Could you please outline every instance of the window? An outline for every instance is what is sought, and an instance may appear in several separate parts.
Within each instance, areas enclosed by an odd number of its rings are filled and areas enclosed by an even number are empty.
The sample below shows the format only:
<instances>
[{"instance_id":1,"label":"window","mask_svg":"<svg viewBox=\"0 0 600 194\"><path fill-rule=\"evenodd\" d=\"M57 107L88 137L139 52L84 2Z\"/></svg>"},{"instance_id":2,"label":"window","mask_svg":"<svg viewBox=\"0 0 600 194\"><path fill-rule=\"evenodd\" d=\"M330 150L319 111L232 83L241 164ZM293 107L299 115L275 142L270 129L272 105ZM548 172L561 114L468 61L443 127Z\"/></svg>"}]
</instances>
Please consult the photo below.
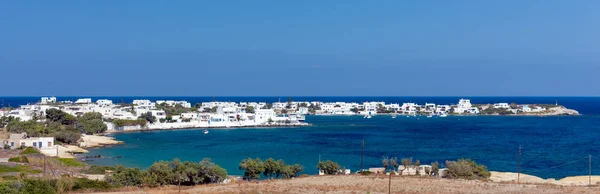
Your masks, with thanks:
<instances>
[{"instance_id":1,"label":"window","mask_svg":"<svg viewBox=\"0 0 600 194\"><path fill-rule=\"evenodd\" d=\"M52 146L52 142L48 142L48 147L51 147Z\"/></svg>"}]
</instances>

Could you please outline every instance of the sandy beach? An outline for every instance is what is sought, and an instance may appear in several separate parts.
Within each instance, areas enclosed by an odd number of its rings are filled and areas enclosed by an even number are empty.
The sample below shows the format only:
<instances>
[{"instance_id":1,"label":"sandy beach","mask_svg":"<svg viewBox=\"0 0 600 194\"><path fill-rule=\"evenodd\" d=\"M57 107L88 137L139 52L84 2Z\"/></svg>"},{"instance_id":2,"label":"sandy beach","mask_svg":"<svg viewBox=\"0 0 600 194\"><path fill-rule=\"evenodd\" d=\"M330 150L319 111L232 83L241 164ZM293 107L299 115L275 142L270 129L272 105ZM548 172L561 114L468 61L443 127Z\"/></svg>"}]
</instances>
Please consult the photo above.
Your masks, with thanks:
<instances>
[{"instance_id":1,"label":"sandy beach","mask_svg":"<svg viewBox=\"0 0 600 194\"><path fill-rule=\"evenodd\" d=\"M109 145L121 144L124 142L120 141L117 141L115 138L106 136L94 135L87 135L83 134L80 140L81 141L79 145L84 148L97 147Z\"/></svg>"}]
</instances>

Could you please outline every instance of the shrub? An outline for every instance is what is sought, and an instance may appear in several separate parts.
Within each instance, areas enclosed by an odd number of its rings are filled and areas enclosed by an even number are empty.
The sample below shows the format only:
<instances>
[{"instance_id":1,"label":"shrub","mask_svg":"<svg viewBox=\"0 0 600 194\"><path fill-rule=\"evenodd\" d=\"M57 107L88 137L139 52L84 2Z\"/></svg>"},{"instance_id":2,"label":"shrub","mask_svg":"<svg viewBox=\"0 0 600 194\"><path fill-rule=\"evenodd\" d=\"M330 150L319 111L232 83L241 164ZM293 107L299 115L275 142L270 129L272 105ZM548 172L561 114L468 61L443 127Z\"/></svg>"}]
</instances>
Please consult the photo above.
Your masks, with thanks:
<instances>
[{"instance_id":1,"label":"shrub","mask_svg":"<svg viewBox=\"0 0 600 194\"><path fill-rule=\"evenodd\" d=\"M40 152L36 149L31 147L27 147L27 148L23 150L20 154L40 154Z\"/></svg>"},{"instance_id":2,"label":"shrub","mask_svg":"<svg viewBox=\"0 0 600 194\"><path fill-rule=\"evenodd\" d=\"M55 137L58 142L62 142L68 144L73 144L77 142L80 138L81 137L80 133L72 131L63 130L54 134Z\"/></svg>"},{"instance_id":3,"label":"shrub","mask_svg":"<svg viewBox=\"0 0 600 194\"><path fill-rule=\"evenodd\" d=\"M32 179L25 179L23 182L23 186L20 190L19 193L39 193L50 194L57 193L56 189L56 180L52 180L52 179L48 180Z\"/></svg>"},{"instance_id":4,"label":"shrub","mask_svg":"<svg viewBox=\"0 0 600 194\"><path fill-rule=\"evenodd\" d=\"M64 166L74 167L78 167L85 166L85 164L84 163L79 161L78 159L74 158L57 158L58 161Z\"/></svg>"},{"instance_id":5,"label":"shrub","mask_svg":"<svg viewBox=\"0 0 600 194\"><path fill-rule=\"evenodd\" d=\"M113 125L114 123L116 127L131 126L137 126L135 125L144 126L148 123L147 122L145 119L129 120L116 119L112 121Z\"/></svg>"},{"instance_id":6,"label":"shrub","mask_svg":"<svg viewBox=\"0 0 600 194\"><path fill-rule=\"evenodd\" d=\"M368 171L361 171L360 174L363 175L368 176L366 175L370 175L373 173L371 172L367 170Z\"/></svg>"},{"instance_id":7,"label":"shrub","mask_svg":"<svg viewBox=\"0 0 600 194\"><path fill-rule=\"evenodd\" d=\"M114 188L114 186L110 185L108 182L104 181L92 180L84 178L76 178L74 183L75 183L72 189L74 190L89 189L96 191L100 190L101 191L105 191L111 188Z\"/></svg>"},{"instance_id":8,"label":"shrub","mask_svg":"<svg viewBox=\"0 0 600 194\"><path fill-rule=\"evenodd\" d=\"M104 173L108 170L114 171L115 169L115 167L109 166L105 166L91 165L88 169L84 171L84 173L91 174L106 174Z\"/></svg>"},{"instance_id":9,"label":"shrub","mask_svg":"<svg viewBox=\"0 0 600 194\"><path fill-rule=\"evenodd\" d=\"M471 179L488 179L491 175L486 166L477 163L469 159L460 159L457 161L446 161L447 171L446 176L450 178Z\"/></svg>"},{"instance_id":10,"label":"shrub","mask_svg":"<svg viewBox=\"0 0 600 194\"><path fill-rule=\"evenodd\" d=\"M19 188L23 185L17 184L20 182L12 181L0 181L0 193L7 194L12 193L10 194L15 193L15 194L19 192Z\"/></svg>"},{"instance_id":11,"label":"shrub","mask_svg":"<svg viewBox=\"0 0 600 194\"><path fill-rule=\"evenodd\" d=\"M265 171L265 167L264 164L261 159L257 158L256 159L248 158L249 159L244 159L239 165L239 169L244 171L244 178L250 180L254 179L258 179L260 178L260 174Z\"/></svg>"},{"instance_id":12,"label":"shrub","mask_svg":"<svg viewBox=\"0 0 600 194\"><path fill-rule=\"evenodd\" d=\"M329 175L338 174L340 169L341 169L338 163L328 160L326 161L320 161L317 166L318 169L323 171L324 173Z\"/></svg>"},{"instance_id":13,"label":"shrub","mask_svg":"<svg viewBox=\"0 0 600 194\"><path fill-rule=\"evenodd\" d=\"M16 156L18 157L9 158L8 162L9 160L9 162L13 162L28 163L29 161L27 157L25 156Z\"/></svg>"},{"instance_id":14,"label":"shrub","mask_svg":"<svg viewBox=\"0 0 600 194\"><path fill-rule=\"evenodd\" d=\"M107 177L106 178L107 182L114 185L121 186L139 186L142 184L141 171L137 168L125 168L124 166L120 165L115 167L115 170L113 174Z\"/></svg>"}]
</instances>

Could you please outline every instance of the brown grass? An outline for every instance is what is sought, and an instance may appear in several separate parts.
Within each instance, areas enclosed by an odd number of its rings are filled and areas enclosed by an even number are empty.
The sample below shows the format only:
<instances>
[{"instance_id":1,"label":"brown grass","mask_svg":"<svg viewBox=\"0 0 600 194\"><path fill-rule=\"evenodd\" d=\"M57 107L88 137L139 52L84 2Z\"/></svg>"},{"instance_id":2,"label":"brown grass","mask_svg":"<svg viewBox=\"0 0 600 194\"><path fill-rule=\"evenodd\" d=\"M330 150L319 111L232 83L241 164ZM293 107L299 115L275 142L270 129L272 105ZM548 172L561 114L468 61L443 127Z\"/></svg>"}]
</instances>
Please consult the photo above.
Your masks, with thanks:
<instances>
[{"instance_id":1,"label":"brown grass","mask_svg":"<svg viewBox=\"0 0 600 194\"><path fill-rule=\"evenodd\" d=\"M218 184L204 185L192 187L182 187L182 193L272 193L276 194L283 193L388 193L388 180L387 176L378 176L374 175L370 176L350 175L348 176L314 176L289 180L280 180L253 182L245 182L241 181L227 184ZM600 193L600 187L559 186L558 185L540 184L536 185L530 184L498 183L487 181L463 180L454 180L422 177L392 176L392 193L499 193L503 194L510 193ZM126 188L114 191L120 193L177 193L177 186L168 186L170 187L152 188Z\"/></svg>"}]
</instances>

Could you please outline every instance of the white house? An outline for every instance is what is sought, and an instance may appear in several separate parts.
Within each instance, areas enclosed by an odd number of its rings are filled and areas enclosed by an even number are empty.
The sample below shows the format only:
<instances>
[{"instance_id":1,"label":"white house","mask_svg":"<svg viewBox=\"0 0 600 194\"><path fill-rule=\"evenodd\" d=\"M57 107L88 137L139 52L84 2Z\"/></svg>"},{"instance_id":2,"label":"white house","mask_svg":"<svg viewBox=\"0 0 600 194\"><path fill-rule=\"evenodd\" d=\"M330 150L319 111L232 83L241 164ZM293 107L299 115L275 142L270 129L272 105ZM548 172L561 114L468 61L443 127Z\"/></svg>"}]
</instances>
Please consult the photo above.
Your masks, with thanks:
<instances>
[{"instance_id":1,"label":"white house","mask_svg":"<svg viewBox=\"0 0 600 194\"><path fill-rule=\"evenodd\" d=\"M198 118L198 114L197 113L193 113L193 112L191 113L181 113L180 117L183 119L194 119Z\"/></svg>"},{"instance_id":2,"label":"white house","mask_svg":"<svg viewBox=\"0 0 600 194\"><path fill-rule=\"evenodd\" d=\"M85 104L92 103L92 102L91 98L80 98L82 99L77 99L75 103L80 104Z\"/></svg>"},{"instance_id":3,"label":"white house","mask_svg":"<svg viewBox=\"0 0 600 194\"><path fill-rule=\"evenodd\" d=\"M100 106L109 106L113 104L112 100L104 99L100 99L96 101L96 105L97 104Z\"/></svg>"},{"instance_id":4,"label":"white house","mask_svg":"<svg viewBox=\"0 0 600 194\"><path fill-rule=\"evenodd\" d=\"M493 107L497 109L509 109L510 107L508 103L496 103L492 105L494 106Z\"/></svg>"},{"instance_id":5,"label":"white house","mask_svg":"<svg viewBox=\"0 0 600 194\"><path fill-rule=\"evenodd\" d=\"M43 104L56 103L56 97L42 97L41 100L41 104Z\"/></svg>"},{"instance_id":6,"label":"white house","mask_svg":"<svg viewBox=\"0 0 600 194\"><path fill-rule=\"evenodd\" d=\"M461 113L469 112L470 108L471 110L472 105L469 99L460 99L458 104L454 111L456 113L463 114Z\"/></svg>"},{"instance_id":7,"label":"white house","mask_svg":"<svg viewBox=\"0 0 600 194\"><path fill-rule=\"evenodd\" d=\"M5 140L4 143L9 145L12 149L18 148L23 146L26 147L34 147L40 149L46 149L53 148L54 146L54 137L30 137L28 138L26 133L22 133L18 134L14 133L10 133L9 139Z\"/></svg>"},{"instance_id":8,"label":"white house","mask_svg":"<svg viewBox=\"0 0 600 194\"><path fill-rule=\"evenodd\" d=\"M276 116L276 112L272 109L256 109L255 112L256 116L255 117L255 121L258 122L265 122L269 120L270 118L271 120L274 119Z\"/></svg>"}]
</instances>

